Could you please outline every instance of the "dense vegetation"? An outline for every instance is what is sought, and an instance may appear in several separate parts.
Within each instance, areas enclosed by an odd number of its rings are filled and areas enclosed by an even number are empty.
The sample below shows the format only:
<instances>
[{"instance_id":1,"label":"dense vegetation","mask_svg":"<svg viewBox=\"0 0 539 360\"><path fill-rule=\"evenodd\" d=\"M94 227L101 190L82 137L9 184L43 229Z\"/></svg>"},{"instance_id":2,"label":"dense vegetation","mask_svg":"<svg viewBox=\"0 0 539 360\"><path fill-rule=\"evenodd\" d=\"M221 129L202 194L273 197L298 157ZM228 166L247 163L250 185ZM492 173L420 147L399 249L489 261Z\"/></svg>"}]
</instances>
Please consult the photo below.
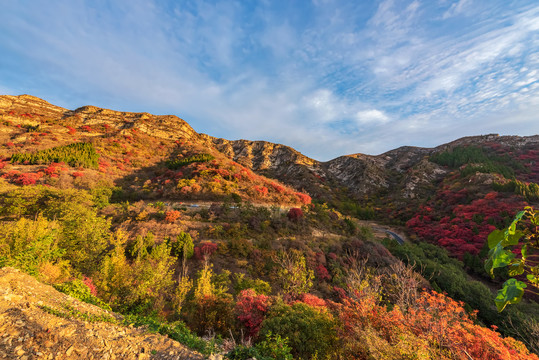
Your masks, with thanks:
<instances>
[{"instance_id":1,"label":"dense vegetation","mask_svg":"<svg viewBox=\"0 0 539 360\"><path fill-rule=\"evenodd\" d=\"M466 165L462 172L463 177L476 172L489 173L498 173L507 178L511 178L515 176L515 169L522 170L525 168L518 163L513 162L509 156L502 156L490 153L481 147L473 146L458 146L448 151L442 152L432 155L430 160L441 165L457 168Z\"/></svg>"},{"instance_id":2,"label":"dense vegetation","mask_svg":"<svg viewBox=\"0 0 539 360\"><path fill-rule=\"evenodd\" d=\"M69 145L54 147L55 148L29 153L16 153L11 156L11 163L32 164L49 164L54 162L58 163L62 162L74 167L98 168L99 155L96 151L92 143L75 143Z\"/></svg>"},{"instance_id":3,"label":"dense vegetation","mask_svg":"<svg viewBox=\"0 0 539 360\"><path fill-rule=\"evenodd\" d=\"M207 154L198 154L196 155L195 155L183 158L180 158L172 160L168 160L166 163L167 167L172 170L176 170L195 162L208 162L214 159L213 155Z\"/></svg>"}]
</instances>

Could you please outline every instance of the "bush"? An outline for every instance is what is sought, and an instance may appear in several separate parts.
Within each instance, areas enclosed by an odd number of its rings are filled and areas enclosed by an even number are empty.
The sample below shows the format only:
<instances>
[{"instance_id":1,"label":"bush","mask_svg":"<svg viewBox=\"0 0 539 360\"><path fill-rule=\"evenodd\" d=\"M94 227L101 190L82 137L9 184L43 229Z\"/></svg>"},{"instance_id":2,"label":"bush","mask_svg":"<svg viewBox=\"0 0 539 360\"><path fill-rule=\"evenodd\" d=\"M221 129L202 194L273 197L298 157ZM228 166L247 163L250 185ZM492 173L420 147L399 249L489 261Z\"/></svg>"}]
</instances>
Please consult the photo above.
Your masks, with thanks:
<instances>
[{"instance_id":1,"label":"bush","mask_svg":"<svg viewBox=\"0 0 539 360\"><path fill-rule=\"evenodd\" d=\"M257 295L253 289L248 289L242 291L238 297L235 308L238 320L247 330L247 335L253 338L257 336L264 317L269 307L269 298L264 295Z\"/></svg>"},{"instance_id":2,"label":"bush","mask_svg":"<svg viewBox=\"0 0 539 360\"><path fill-rule=\"evenodd\" d=\"M299 208L292 208L288 211L287 215L288 219L292 221L299 221L304 215L303 216L303 211Z\"/></svg>"},{"instance_id":3,"label":"bush","mask_svg":"<svg viewBox=\"0 0 539 360\"><path fill-rule=\"evenodd\" d=\"M247 360L251 359L266 360L293 360L291 353L290 355L291 348L287 345L288 341L287 339L282 339L279 335L275 335L268 333L265 339L253 347L248 347L241 345L238 346L225 355L228 359L237 360Z\"/></svg>"},{"instance_id":4,"label":"bush","mask_svg":"<svg viewBox=\"0 0 539 360\"><path fill-rule=\"evenodd\" d=\"M34 276L38 276L40 267L46 263L54 263L60 260L66 252L58 246L58 223L53 221L49 221L39 215L35 220L30 220L23 218L15 222L8 222L0 225L0 267L7 266L11 266L16 267L29 274Z\"/></svg>"},{"instance_id":5,"label":"bush","mask_svg":"<svg viewBox=\"0 0 539 360\"><path fill-rule=\"evenodd\" d=\"M260 336L264 337L273 334L279 335L283 338L288 338L294 358L307 359L311 359L314 355L322 359L333 356L337 351L338 342L337 335L337 323L329 313L315 308L300 302L290 305L282 303L279 303L272 307L262 325L260 332Z\"/></svg>"},{"instance_id":6,"label":"bush","mask_svg":"<svg viewBox=\"0 0 539 360\"><path fill-rule=\"evenodd\" d=\"M188 165L192 163L201 162L208 162L214 159L214 156L213 156L209 154L199 154L191 156L167 161L166 164L167 167L172 170L176 170L180 168Z\"/></svg>"},{"instance_id":7,"label":"bush","mask_svg":"<svg viewBox=\"0 0 539 360\"><path fill-rule=\"evenodd\" d=\"M168 223L174 223L181 215L180 211L174 210L170 210L165 212L165 221Z\"/></svg>"},{"instance_id":8,"label":"bush","mask_svg":"<svg viewBox=\"0 0 539 360\"><path fill-rule=\"evenodd\" d=\"M230 330L235 328L234 305L232 299L227 297L219 297L210 295L195 299L195 300L188 314L187 322L190 328L198 334L202 336L208 333L208 331L224 336L228 336Z\"/></svg>"},{"instance_id":9,"label":"bush","mask_svg":"<svg viewBox=\"0 0 539 360\"><path fill-rule=\"evenodd\" d=\"M54 286L57 290L80 300L84 302L96 305L106 310L111 310L110 306L97 297L95 294L92 294L92 289L85 282L78 279L75 280L55 285Z\"/></svg>"}]
</instances>

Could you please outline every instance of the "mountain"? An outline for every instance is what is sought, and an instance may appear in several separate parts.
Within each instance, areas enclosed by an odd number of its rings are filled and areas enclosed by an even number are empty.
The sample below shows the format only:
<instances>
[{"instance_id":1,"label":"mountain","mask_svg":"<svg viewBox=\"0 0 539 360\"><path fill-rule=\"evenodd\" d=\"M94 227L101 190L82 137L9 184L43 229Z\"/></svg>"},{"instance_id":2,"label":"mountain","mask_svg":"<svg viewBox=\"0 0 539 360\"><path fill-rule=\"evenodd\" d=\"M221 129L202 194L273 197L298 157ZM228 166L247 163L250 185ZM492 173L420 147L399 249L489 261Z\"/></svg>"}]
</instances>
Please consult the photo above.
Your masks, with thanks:
<instances>
[{"instance_id":1,"label":"mountain","mask_svg":"<svg viewBox=\"0 0 539 360\"><path fill-rule=\"evenodd\" d=\"M533 295L498 314L492 292L510 273L496 269L497 280L491 280L483 266L489 250L486 239L493 230L506 228L520 209L539 202L539 136L524 137L489 135L462 138L434 148L403 147L378 155L350 154L323 163L310 158L287 146L263 141L227 140L196 132L188 123L176 116L123 112L86 106L73 110L61 108L33 96L0 96L0 267L16 267L33 278L5 269L12 291L7 298L27 301L28 295L14 297L17 280L27 284L35 278L79 300L116 311L119 315L77 305L74 310L58 302L30 308L51 323L67 318L101 323L114 334L108 324L133 323L167 335L207 356L217 351L231 359L310 358L395 358L419 356L423 358L537 358L526 349L539 353L537 330L539 308ZM69 299L45 286L33 284L40 298ZM27 350L10 337L9 354ZM63 354L69 350L64 339L53 351ZM46 325L33 323L37 332ZM13 317L8 321L16 323L25 319ZM60 339L62 330L52 332Z\"/></svg>"}]
</instances>

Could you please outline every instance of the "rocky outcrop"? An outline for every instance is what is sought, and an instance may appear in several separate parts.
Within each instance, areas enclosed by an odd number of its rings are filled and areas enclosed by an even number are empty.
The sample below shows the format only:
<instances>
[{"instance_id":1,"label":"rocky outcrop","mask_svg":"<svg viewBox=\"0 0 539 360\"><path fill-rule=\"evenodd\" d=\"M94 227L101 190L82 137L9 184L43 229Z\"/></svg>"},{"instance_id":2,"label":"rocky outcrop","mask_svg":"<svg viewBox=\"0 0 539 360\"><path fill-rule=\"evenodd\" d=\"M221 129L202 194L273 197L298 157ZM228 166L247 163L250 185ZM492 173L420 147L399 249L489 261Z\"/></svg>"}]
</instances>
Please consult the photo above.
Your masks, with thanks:
<instances>
[{"instance_id":1,"label":"rocky outcrop","mask_svg":"<svg viewBox=\"0 0 539 360\"><path fill-rule=\"evenodd\" d=\"M148 333L142 328L137 328L121 326L120 316L89 304L83 303L39 282L34 278L13 268L5 267L0 269L0 358L28 360L33 359L175 359L205 359L202 355L189 350L179 343L161 335Z\"/></svg>"}]
</instances>

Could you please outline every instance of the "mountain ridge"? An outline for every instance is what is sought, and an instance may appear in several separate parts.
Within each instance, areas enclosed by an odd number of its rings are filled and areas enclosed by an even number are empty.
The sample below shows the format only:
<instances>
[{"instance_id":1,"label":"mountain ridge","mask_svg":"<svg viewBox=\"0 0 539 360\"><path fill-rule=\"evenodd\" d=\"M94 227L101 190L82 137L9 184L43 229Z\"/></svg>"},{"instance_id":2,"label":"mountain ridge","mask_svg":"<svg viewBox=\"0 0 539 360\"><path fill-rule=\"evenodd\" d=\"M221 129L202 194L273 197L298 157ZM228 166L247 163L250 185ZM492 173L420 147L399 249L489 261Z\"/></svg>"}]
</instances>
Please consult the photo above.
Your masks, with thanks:
<instances>
[{"instance_id":1,"label":"mountain ridge","mask_svg":"<svg viewBox=\"0 0 539 360\"><path fill-rule=\"evenodd\" d=\"M213 148L232 160L252 170L287 183L299 190L305 190L315 196L325 200L333 200L332 188L346 188L349 194L357 198L368 196L394 188L400 188L404 199L412 198L422 195L415 192L419 184L426 184L441 179L446 173L443 167L423 160L433 154L449 150L459 146L480 145L494 142L509 147L521 148L526 146L539 144L539 135L527 136L500 136L495 134L467 136L433 147L402 146L377 155L371 155L359 153L343 155L327 161L318 161L307 156L289 146L261 140L228 140L197 132L184 120L174 115L153 115L145 112L137 113L111 110L89 105L70 110L55 106L42 99L28 95L0 96L0 107L23 110L39 109L44 116L61 114L64 123L90 126L99 124L112 127L122 132L139 131L160 139L193 141L204 147Z\"/></svg>"}]
</instances>

